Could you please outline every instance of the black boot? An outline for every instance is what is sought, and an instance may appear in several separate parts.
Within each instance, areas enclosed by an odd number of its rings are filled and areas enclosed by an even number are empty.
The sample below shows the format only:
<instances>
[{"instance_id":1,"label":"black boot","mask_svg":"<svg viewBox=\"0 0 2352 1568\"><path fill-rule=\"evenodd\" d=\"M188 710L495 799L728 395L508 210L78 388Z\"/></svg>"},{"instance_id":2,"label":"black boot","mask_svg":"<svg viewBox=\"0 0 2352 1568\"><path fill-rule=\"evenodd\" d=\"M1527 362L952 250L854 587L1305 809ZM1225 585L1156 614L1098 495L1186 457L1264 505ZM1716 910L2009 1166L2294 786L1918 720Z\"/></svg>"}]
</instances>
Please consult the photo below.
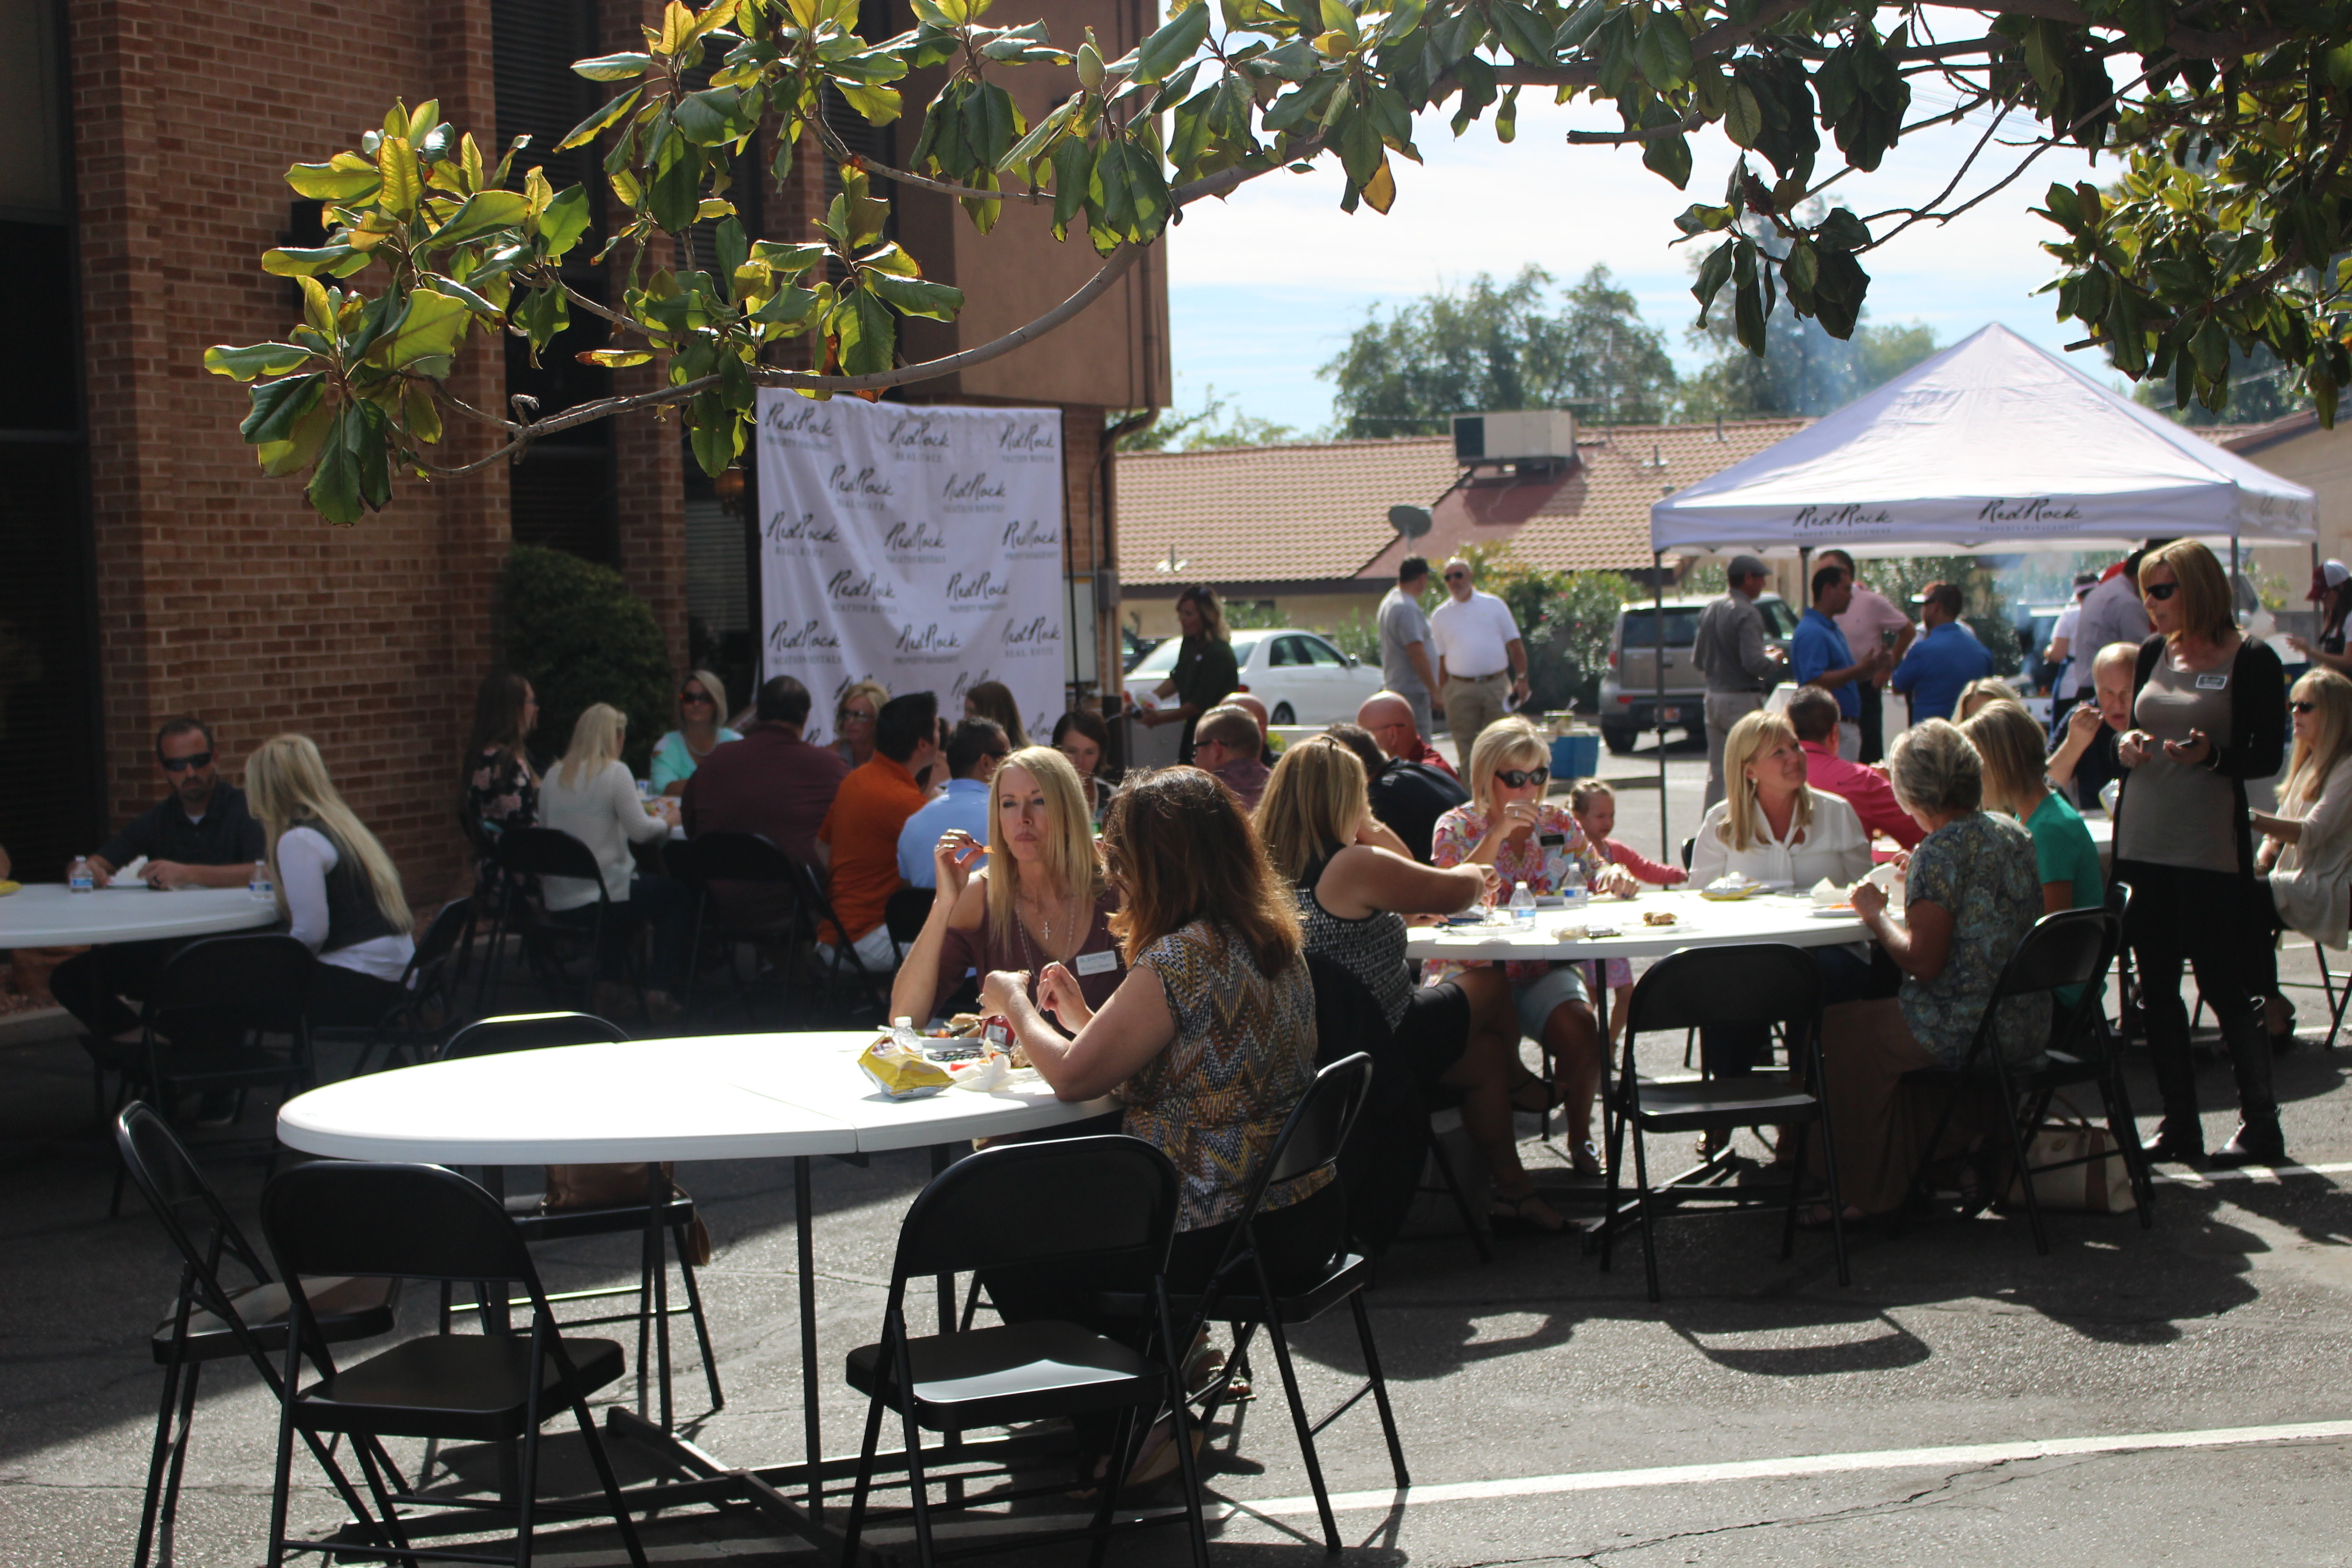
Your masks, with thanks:
<instances>
[{"instance_id":1,"label":"black boot","mask_svg":"<svg viewBox=\"0 0 2352 1568\"><path fill-rule=\"evenodd\" d=\"M2273 1084L2273 1052L2258 1001L2252 1012L2224 1028L2242 1105L2242 1121L2230 1142L2212 1155L2210 1163L2216 1168L2236 1168L2251 1164L2274 1165L2284 1163L2285 1154Z\"/></svg>"},{"instance_id":2,"label":"black boot","mask_svg":"<svg viewBox=\"0 0 2352 1568\"><path fill-rule=\"evenodd\" d=\"M2200 1165L2205 1158L2204 1136L2199 1112L2195 1068L2187 1037L2187 1016L2175 1000L2169 1016L2151 1016L2148 1019L2148 1051L2163 1110L2163 1119L2157 1137L2147 1150L2150 1162L2168 1162Z\"/></svg>"}]
</instances>

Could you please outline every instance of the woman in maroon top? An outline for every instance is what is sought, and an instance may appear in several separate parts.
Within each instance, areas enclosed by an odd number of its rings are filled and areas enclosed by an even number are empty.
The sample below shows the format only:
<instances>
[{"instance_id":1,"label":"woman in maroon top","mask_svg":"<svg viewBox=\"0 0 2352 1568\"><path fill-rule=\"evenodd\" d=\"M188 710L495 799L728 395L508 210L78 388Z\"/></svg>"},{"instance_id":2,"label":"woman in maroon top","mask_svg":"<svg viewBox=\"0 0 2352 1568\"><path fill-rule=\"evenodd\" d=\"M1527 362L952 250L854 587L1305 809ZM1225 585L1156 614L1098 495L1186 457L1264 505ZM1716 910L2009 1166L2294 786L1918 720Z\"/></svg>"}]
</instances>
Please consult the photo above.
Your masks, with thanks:
<instances>
[{"instance_id":1,"label":"woman in maroon top","mask_svg":"<svg viewBox=\"0 0 2352 1568\"><path fill-rule=\"evenodd\" d=\"M935 851L938 888L924 928L901 963L892 994L891 1015L928 1019L975 973L1027 972L1032 994L1049 963L1061 963L1075 975L1089 1007L1100 1007L1126 973L1107 921L1119 905L1100 864L1080 778L1067 759L1053 747L1030 746L1013 752L998 768L992 787L989 842L984 847L961 830L943 835Z\"/></svg>"}]
</instances>

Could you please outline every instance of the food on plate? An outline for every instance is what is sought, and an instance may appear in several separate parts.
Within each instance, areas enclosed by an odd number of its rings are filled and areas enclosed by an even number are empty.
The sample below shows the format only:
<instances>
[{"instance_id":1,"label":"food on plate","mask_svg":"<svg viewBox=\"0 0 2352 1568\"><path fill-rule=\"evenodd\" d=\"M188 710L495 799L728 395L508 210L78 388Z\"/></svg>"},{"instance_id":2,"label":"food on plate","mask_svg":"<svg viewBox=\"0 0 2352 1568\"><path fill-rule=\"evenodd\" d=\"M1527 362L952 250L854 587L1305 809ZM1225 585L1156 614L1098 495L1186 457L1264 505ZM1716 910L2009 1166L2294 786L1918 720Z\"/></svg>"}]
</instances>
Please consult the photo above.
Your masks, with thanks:
<instances>
[{"instance_id":1,"label":"food on plate","mask_svg":"<svg viewBox=\"0 0 2352 1568\"><path fill-rule=\"evenodd\" d=\"M1833 883L1829 878L1823 877L1810 891L1811 901L1815 909L1824 910L1851 909L1853 889Z\"/></svg>"},{"instance_id":2,"label":"food on plate","mask_svg":"<svg viewBox=\"0 0 2352 1568\"><path fill-rule=\"evenodd\" d=\"M1675 912L1670 910L1654 910L1643 912L1643 921L1646 926L1654 927L1670 927L1678 923Z\"/></svg>"}]
</instances>

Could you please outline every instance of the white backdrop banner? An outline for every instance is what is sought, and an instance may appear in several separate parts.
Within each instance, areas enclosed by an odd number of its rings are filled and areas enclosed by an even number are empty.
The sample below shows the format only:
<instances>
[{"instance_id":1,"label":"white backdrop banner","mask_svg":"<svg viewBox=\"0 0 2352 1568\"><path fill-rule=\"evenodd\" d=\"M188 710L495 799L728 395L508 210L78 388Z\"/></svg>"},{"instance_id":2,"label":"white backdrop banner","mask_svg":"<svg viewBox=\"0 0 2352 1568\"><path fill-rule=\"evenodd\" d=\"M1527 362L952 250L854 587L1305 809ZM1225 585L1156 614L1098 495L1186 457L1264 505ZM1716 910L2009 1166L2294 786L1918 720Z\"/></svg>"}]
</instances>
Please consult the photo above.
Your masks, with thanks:
<instances>
[{"instance_id":1,"label":"white backdrop banner","mask_svg":"<svg viewBox=\"0 0 2352 1568\"><path fill-rule=\"evenodd\" d=\"M963 694L980 681L999 680L1011 689L1032 736L1042 740L1065 705L1064 460L1058 409L877 405L846 397L818 404L784 390L760 391L757 470L762 528L761 574L765 635L761 679L791 674L814 694L808 738L830 741L837 698L852 682L877 679L895 696L929 689L950 721L961 718Z\"/></svg>"}]
</instances>

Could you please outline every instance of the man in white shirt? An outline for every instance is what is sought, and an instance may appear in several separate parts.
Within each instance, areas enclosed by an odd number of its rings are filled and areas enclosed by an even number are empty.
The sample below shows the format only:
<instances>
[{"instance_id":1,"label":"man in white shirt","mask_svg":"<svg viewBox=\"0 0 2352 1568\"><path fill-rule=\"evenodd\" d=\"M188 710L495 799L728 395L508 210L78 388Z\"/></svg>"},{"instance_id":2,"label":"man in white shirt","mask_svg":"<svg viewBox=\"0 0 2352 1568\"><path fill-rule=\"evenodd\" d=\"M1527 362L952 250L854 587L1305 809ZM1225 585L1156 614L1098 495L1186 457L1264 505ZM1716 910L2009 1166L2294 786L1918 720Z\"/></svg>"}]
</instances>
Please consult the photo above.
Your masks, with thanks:
<instances>
[{"instance_id":1,"label":"man in white shirt","mask_svg":"<svg viewBox=\"0 0 2352 1568\"><path fill-rule=\"evenodd\" d=\"M1477 735L1528 696L1527 652L1514 618L1499 596L1474 589L1470 563L1458 557L1446 562L1443 576L1450 597L1429 616L1431 639L1438 653L1437 677L1450 731L1465 763Z\"/></svg>"},{"instance_id":2,"label":"man in white shirt","mask_svg":"<svg viewBox=\"0 0 2352 1568\"><path fill-rule=\"evenodd\" d=\"M1402 696L1411 705L1420 732L1433 732L1432 701L1438 686L1428 647L1431 622L1418 602L1428 584L1429 567L1425 559L1413 555L1400 562L1398 584L1381 600L1376 615L1384 688Z\"/></svg>"},{"instance_id":3,"label":"man in white shirt","mask_svg":"<svg viewBox=\"0 0 2352 1568\"><path fill-rule=\"evenodd\" d=\"M1905 612L1885 595L1861 583L1852 556L1844 550L1832 548L1817 552L1822 563L1842 564L1853 580L1853 599L1846 611L1833 617L1856 658L1873 649L1885 648L1899 662L1918 632ZM1884 760L1883 676L1856 686L1862 702L1859 721L1861 746L1855 760L1868 765Z\"/></svg>"}]
</instances>

